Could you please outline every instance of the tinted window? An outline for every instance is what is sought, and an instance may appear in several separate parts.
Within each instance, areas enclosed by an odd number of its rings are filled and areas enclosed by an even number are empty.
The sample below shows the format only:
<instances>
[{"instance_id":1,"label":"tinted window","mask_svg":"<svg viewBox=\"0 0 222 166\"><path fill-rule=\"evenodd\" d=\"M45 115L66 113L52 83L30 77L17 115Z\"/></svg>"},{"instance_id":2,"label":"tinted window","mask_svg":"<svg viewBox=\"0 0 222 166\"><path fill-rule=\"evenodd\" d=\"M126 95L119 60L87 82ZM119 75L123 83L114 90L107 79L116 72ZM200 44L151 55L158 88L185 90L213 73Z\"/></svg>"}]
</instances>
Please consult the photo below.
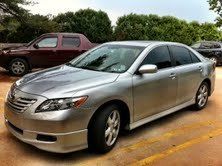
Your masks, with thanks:
<instances>
[{"instance_id":1,"label":"tinted window","mask_svg":"<svg viewBox=\"0 0 222 166\"><path fill-rule=\"evenodd\" d=\"M204 49L209 49L214 48L214 44L209 42L204 42L201 44L201 48Z\"/></svg>"},{"instance_id":2,"label":"tinted window","mask_svg":"<svg viewBox=\"0 0 222 166\"><path fill-rule=\"evenodd\" d=\"M216 48L221 48L221 45L218 43L214 43L213 47Z\"/></svg>"},{"instance_id":3,"label":"tinted window","mask_svg":"<svg viewBox=\"0 0 222 166\"><path fill-rule=\"evenodd\" d=\"M65 47L79 47L80 45L80 38L78 37L63 37L62 42L62 46Z\"/></svg>"},{"instance_id":4,"label":"tinted window","mask_svg":"<svg viewBox=\"0 0 222 166\"><path fill-rule=\"evenodd\" d=\"M58 41L57 37L47 37L49 38L45 38L41 40L38 44L39 47L56 47L57 45L57 41Z\"/></svg>"},{"instance_id":5,"label":"tinted window","mask_svg":"<svg viewBox=\"0 0 222 166\"><path fill-rule=\"evenodd\" d=\"M199 63L201 61L199 59L194 53L190 52L191 58L193 63Z\"/></svg>"},{"instance_id":6,"label":"tinted window","mask_svg":"<svg viewBox=\"0 0 222 166\"><path fill-rule=\"evenodd\" d=\"M188 49L187 49L183 47L175 46L171 46L171 50L174 56L176 63L177 66L182 65L184 65L192 63L191 57Z\"/></svg>"},{"instance_id":7,"label":"tinted window","mask_svg":"<svg viewBox=\"0 0 222 166\"><path fill-rule=\"evenodd\" d=\"M160 69L167 68L172 66L171 61L170 55L167 46L160 46L162 47L158 47L152 50L145 59L142 64L142 65L149 64L153 64L157 66L159 70Z\"/></svg>"}]
</instances>

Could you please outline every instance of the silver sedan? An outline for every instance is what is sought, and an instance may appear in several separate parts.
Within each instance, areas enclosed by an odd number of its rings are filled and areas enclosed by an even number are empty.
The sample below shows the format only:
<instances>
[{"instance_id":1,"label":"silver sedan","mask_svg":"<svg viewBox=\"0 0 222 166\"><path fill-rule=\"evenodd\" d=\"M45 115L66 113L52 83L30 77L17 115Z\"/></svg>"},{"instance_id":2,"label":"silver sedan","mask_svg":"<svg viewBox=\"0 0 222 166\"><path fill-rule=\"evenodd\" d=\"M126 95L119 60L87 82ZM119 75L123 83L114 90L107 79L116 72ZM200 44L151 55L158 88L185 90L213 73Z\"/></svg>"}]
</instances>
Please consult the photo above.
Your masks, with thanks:
<instances>
[{"instance_id":1,"label":"silver sedan","mask_svg":"<svg viewBox=\"0 0 222 166\"><path fill-rule=\"evenodd\" d=\"M5 102L5 123L9 131L20 140L44 150L54 152L65 153L83 149L88 147L97 152L104 153L110 151L116 143L120 130L130 130L149 122L189 106L193 105L196 110L201 110L207 105L208 97L214 92L215 74L215 63L203 57L191 48L179 43L163 42L137 41L129 41L127 42L116 42L106 43L95 48L87 52L68 63L63 65L27 75L15 82L8 93Z\"/></svg>"}]
</instances>

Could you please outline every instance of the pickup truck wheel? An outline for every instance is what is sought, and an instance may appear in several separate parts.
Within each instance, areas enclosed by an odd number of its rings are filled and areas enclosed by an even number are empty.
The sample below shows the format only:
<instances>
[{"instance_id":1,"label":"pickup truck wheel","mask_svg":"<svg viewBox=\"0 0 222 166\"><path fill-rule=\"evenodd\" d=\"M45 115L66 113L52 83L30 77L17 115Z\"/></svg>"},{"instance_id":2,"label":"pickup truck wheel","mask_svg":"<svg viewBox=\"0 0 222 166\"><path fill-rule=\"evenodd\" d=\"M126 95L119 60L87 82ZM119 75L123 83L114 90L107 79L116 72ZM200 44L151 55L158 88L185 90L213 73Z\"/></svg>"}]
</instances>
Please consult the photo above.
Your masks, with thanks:
<instances>
[{"instance_id":1,"label":"pickup truck wheel","mask_svg":"<svg viewBox=\"0 0 222 166\"><path fill-rule=\"evenodd\" d=\"M218 65L218 61L217 57L211 57L210 59L217 65Z\"/></svg>"},{"instance_id":2,"label":"pickup truck wheel","mask_svg":"<svg viewBox=\"0 0 222 166\"><path fill-rule=\"evenodd\" d=\"M95 152L100 153L105 153L110 151L115 145L116 144L120 129L120 113L119 108L115 105L110 105L104 109L97 115L89 129L89 136L88 138L89 148Z\"/></svg>"},{"instance_id":3,"label":"pickup truck wheel","mask_svg":"<svg viewBox=\"0 0 222 166\"><path fill-rule=\"evenodd\" d=\"M19 58L15 58L17 59L14 59L10 62L9 67L9 71L12 75L17 76L22 76L26 74L26 72L27 74L29 70L29 66L27 62L28 61L24 61L26 60Z\"/></svg>"}]
</instances>

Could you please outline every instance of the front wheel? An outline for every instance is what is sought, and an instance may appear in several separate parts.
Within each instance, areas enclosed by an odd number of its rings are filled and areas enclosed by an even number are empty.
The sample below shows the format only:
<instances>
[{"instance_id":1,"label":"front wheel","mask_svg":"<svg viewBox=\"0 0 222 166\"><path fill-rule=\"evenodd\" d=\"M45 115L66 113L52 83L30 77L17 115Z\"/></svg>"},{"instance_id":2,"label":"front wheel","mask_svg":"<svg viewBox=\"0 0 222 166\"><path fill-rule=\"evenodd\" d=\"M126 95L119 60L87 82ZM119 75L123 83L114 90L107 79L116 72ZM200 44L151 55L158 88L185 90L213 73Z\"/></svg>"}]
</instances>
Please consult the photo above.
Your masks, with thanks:
<instances>
[{"instance_id":1,"label":"front wheel","mask_svg":"<svg viewBox=\"0 0 222 166\"><path fill-rule=\"evenodd\" d=\"M102 110L101 111L95 118L93 122L89 128L89 135L88 140L89 144L89 148L94 151L100 153L105 153L110 151L115 145L116 144L120 129L120 113L119 108L115 105L111 105Z\"/></svg>"},{"instance_id":2,"label":"front wheel","mask_svg":"<svg viewBox=\"0 0 222 166\"><path fill-rule=\"evenodd\" d=\"M209 93L209 85L205 82L203 82L200 86L197 92L196 97L196 102L194 106L195 106L196 110L203 110L201 109L205 108L206 105L208 101Z\"/></svg>"},{"instance_id":3,"label":"front wheel","mask_svg":"<svg viewBox=\"0 0 222 166\"><path fill-rule=\"evenodd\" d=\"M22 76L26 74L26 72L27 74L29 70L29 66L26 60L19 58L15 58L17 59L14 59L10 62L9 67L9 71L12 75L17 76Z\"/></svg>"}]
</instances>

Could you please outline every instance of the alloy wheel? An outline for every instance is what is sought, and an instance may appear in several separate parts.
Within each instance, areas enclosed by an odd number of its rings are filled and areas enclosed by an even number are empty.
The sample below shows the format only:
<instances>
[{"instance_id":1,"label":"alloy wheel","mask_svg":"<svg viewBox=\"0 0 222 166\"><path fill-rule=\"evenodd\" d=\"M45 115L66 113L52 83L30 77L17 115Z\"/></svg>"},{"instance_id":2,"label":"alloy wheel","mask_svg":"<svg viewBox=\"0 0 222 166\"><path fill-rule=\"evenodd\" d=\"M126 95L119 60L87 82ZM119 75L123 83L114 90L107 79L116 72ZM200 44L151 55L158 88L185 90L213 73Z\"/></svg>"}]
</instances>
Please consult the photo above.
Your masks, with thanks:
<instances>
[{"instance_id":1,"label":"alloy wheel","mask_svg":"<svg viewBox=\"0 0 222 166\"><path fill-rule=\"evenodd\" d=\"M120 127L120 115L118 111L117 110L113 110L115 111L112 111L108 118L106 125L105 135L105 139L106 143L108 146L112 146L115 142L118 136Z\"/></svg>"},{"instance_id":2,"label":"alloy wheel","mask_svg":"<svg viewBox=\"0 0 222 166\"><path fill-rule=\"evenodd\" d=\"M12 69L11 69L14 74L19 75L25 72L25 65L21 62L17 61L12 64Z\"/></svg>"},{"instance_id":3,"label":"alloy wheel","mask_svg":"<svg viewBox=\"0 0 222 166\"><path fill-rule=\"evenodd\" d=\"M208 89L207 85L203 84L200 88L198 92L197 99L197 103L199 106L200 107L204 107L208 99Z\"/></svg>"},{"instance_id":4,"label":"alloy wheel","mask_svg":"<svg viewBox=\"0 0 222 166\"><path fill-rule=\"evenodd\" d=\"M213 58L209 58L217 65L217 58L215 57L211 57Z\"/></svg>"}]
</instances>

